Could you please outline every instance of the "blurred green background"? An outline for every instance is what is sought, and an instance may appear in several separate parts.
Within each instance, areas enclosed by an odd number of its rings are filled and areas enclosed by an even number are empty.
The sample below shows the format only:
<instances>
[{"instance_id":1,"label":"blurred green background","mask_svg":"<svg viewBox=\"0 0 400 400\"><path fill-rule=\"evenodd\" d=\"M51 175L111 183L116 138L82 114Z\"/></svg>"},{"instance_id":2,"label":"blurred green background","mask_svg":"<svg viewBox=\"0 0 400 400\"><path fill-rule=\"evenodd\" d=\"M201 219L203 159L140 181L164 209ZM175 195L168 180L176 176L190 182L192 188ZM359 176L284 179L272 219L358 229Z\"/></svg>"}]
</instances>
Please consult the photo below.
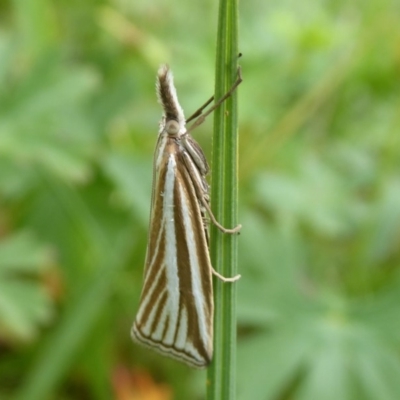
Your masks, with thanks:
<instances>
[{"instance_id":1,"label":"blurred green background","mask_svg":"<svg viewBox=\"0 0 400 400\"><path fill-rule=\"evenodd\" d=\"M205 391L205 372L194 371L131 343L129 332L139 303L150 201L152 159L161 111L155 96L155 77L159 63L168 62L174 72L180 100L188 116L213 93L218 3L214 1L118 0L7 0L0 2L0 399L30 400L57 399L142 400L203 399ZM240 3L240 50L244 81L239 90L240 154L240 221L243 227L240 239L238 298L238 400L399 400L400 396L400 2L387 0L277 1L246 0ZM212 119L193 133L210 159Z\"/></svg>"}]
</instances>

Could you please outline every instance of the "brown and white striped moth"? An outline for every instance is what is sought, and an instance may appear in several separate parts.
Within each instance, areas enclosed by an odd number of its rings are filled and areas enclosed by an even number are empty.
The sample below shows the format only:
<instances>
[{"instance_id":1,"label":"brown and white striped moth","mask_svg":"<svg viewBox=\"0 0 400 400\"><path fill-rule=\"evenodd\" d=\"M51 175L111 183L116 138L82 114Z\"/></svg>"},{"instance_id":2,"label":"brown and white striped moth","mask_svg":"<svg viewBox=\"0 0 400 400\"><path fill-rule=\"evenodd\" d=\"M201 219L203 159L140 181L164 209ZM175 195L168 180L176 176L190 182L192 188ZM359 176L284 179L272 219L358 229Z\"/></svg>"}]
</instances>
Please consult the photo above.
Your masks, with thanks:
<instances>
[{"instance_id":1,"label":"brown and white striped moth","mask_svg":"<svg viewBox=\"0 0 400 400\"><path fill-rule=\"evenodd\" d=\"M202 111L211 103L213 97L189 119L197 118L191 127L187 129L183 111L178 101L172 74L167 64L159 68L157 79L157 94L164 111L160 126L154 158L153 185L149 234L143 285L139 308L131 333L134 340L163 354L184 362L192 367L203 368L211 362L213 351L213 300L212 273L225 282L233 282L241 277L226 278L217 273L211 265L208 246L207 214L215 226L225 233L236 233L241 229L240 225L232 229L226 229L217 222L210 208L209 201L209 188L206 178L209 167L202 149L191 136L189 132L202 123L209 114L233 93L242 80L239 68L237 80L230 90L205 113Z\"/></svg>"}]
</instances>

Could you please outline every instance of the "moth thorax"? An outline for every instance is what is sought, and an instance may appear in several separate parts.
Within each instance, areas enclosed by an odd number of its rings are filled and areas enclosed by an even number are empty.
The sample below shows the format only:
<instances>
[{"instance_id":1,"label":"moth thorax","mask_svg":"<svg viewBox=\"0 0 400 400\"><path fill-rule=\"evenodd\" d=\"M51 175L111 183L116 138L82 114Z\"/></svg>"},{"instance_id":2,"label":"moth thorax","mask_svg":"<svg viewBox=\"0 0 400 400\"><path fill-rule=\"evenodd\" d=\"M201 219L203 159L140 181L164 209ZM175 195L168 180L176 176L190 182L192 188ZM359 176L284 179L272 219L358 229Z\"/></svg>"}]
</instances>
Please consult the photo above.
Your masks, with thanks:
<instances>
[{"instance_id":1,"label":"moth thorax","mask_svg":"<svg viewBox=\"0 0 400 400\"><path fill-rule=\"evenodd\" d=\"M173 120L170 120L166 122L165 129L168 135L173 136L177 136L179 133L180 129L180 125L177 121Z\"/></svg>"}]
</instances>

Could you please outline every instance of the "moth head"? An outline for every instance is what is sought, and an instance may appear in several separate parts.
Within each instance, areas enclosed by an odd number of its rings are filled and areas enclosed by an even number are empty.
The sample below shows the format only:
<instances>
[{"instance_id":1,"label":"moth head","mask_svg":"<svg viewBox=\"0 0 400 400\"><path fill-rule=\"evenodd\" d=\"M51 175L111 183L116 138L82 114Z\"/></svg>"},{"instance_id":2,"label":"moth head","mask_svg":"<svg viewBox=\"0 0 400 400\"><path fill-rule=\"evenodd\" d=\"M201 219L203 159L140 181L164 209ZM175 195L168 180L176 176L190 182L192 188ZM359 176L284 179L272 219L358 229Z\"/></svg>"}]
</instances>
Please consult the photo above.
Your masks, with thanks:
<instances>
[{"instance_id":1,"label":"moth head","mask_svg":"<svg viewBox=\"0 0 400 400\"><path fill-rule=\"evenodd\" d=\"M165 126L165 130L169 136L179 136L179 135L181 128L180 124L178 121L172 120L170 120L166 122Z\"/></svg>"}]
</instances>

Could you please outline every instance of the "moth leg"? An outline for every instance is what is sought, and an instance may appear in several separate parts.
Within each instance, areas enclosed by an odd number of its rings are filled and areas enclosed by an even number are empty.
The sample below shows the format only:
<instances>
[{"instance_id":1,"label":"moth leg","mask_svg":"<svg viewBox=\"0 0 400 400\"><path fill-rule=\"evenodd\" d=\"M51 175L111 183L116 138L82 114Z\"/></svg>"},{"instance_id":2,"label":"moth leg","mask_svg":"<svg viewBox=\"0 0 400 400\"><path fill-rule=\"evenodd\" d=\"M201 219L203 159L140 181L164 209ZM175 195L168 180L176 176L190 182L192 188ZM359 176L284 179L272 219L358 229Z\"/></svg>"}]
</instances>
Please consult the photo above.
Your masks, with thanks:
<instances>
[{"instance_id":1,"label":"moth leg","mask_svg":"<svg viewBox=\"0 0 400 400\"><path fill-rule=\"evenodd\" d=\"M212 222L221 232L226 233L234 234L239 232L242 226L239 224L235 227L230 229L223 226L217 221L205 196L203 195L200 200L202 204L205 208Z\"/></svg>"},{"instance_id":2,"label":"moth leg","mask_svg":"<svg viewBox=\"0 0 400 400\"><path fill-rule=\"evenodd\" d=\"M201 204L207 212L212 222L221 232L226 233L234 234L239 232L241 228L240 224L235 227L230 229L223 226L218 222L213 213L210 206L209 202L208 189L208 185L205 180L204 175L201 175L196 167L196 165L193 160L188 151L186 151L182 153L183 155L183 160L186 166L187 171L191 178L197 196Z\"/></svg>"},{"instance_id":3,"label":"moth leg","mask_svg":"<svg viewBox=\"0 0 400 400\"><path fill-rule=\"evenodd\" d=\"M211 98L206 101L208 102L206 102L198 109L188 118L187 118L185 122L187 123L194 119L195 118L201 115L204 109L214 100L214 96L211 97Z\"/></svg>"},{"instance_id":4,"label":"moth leg","mask_svg":"<svg viewBox=\"0 0 400 400\"><path fill-rule=\"evenodd\" d=\"M191 132L193 129L200 125L205 121L206 117L222 104L228 97L230 97L237 87L242 81L242 78L241 69L239 65L237 72L237 79L225 95L223 96L217 101L215 103L209 110L203 114L201 114L202 110L202 108L199 109L195 114L196 114L200 113L198 117L191 126L187 129L187 133ZM213 101L210 98L209 102ZM202 106L203 108L206 106ZM192 117L189 119L192 119L193 115Z\"/></svg>"},{"instance_id":5,"label":"moth leg","mask_svg":"<svg viewBox=\"0 0 400 400\"><path fill-rule=\"evenodd\" d=\"M240 279L242 275L238 274L233 277L229 278L227 278L220 274L212 267L211 268L212 274L214 275L222 281L225 282L234 282Z\"/></svg>"},{"instance_id":6,"label":"moth leg","mask_svg":"<svg viewBox=\"0 0 400 400\"><path fill-rule=\"evenodd\" d=\"M208 100L197 110L188 118L187 118L185 122L187 123L194 119L195 118L201 115L204 109L214 100L214 96L210 96L212 97ZM228 92L228 96L236 87L236 81L233 88L231 88ZM224 98L223 98L219 100L217 106L226 99ZM242 53L240 53L239 52L238 57L239 59L242 55ZM238 77L239 75L241 80L241 77L239 70L238 72Z\"/></svg>"}]
</instances>

